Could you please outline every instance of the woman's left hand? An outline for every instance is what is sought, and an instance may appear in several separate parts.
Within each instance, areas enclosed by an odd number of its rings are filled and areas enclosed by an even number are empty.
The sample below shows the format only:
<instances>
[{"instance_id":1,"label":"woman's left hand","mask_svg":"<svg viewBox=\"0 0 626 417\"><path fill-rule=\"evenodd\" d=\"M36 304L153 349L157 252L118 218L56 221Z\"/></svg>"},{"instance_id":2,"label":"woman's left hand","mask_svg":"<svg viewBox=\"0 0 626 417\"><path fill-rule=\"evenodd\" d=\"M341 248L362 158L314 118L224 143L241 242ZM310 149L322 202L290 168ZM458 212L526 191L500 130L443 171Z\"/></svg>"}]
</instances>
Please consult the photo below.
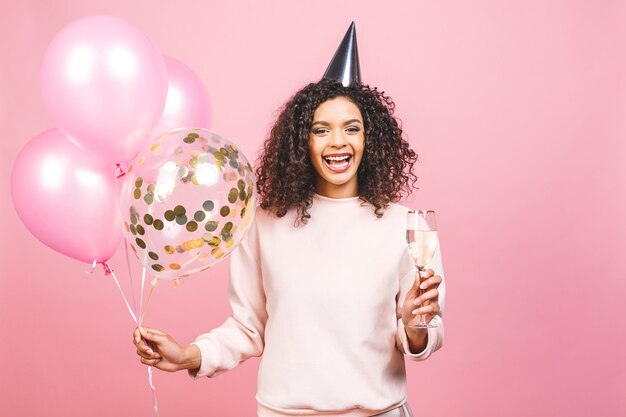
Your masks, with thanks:
<instances>
[{"instance_id":1,"label":"woman's left hand","mask_svg":"<svg viewBox=\"0 0 626 417\"><path fill-rule=\"evenodd\" d=\"M426 323L428 323L440 312L439 299L439 292L438 288L442 280L441 276L435 274L432 268L422 271L421 280L416 278L414 284L408 292L402 307L402 320L405 326L412 324L418 324L420 320L420 315L424 314ZM420 289L424 291L420 296Z\"/></svg>"}]
</instances>

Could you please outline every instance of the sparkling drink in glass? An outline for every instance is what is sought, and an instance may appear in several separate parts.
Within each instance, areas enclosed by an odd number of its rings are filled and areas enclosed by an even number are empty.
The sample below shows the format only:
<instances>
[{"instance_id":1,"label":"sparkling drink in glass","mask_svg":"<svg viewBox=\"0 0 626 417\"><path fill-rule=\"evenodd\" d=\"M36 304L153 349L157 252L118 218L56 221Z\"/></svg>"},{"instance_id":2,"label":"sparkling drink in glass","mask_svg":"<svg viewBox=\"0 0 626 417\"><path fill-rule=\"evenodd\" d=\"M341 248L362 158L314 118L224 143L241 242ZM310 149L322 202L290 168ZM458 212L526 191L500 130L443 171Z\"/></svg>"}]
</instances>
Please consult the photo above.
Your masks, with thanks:
<instances>
[{"instance_id":1,"label":"sparkling drink in glass","mask_svg":"<svg viewBox=\"0 0 626 417\"><path fill-rule=\"evenodd\" d=\"M438 242L435 215L434 210L416 210L407 212L407 226L406 230L407 248L413 262L417 269L416 279L418 287L421 282L421 272L425 270L426 265L431 261L436 251ZM431 323L426 323L424 315L420 315L419 323L415 324L408 323L407 327L426 328L438 327ZM421 295L426 291L420 288L418 293Z\"/></svg>"}]
</instances>

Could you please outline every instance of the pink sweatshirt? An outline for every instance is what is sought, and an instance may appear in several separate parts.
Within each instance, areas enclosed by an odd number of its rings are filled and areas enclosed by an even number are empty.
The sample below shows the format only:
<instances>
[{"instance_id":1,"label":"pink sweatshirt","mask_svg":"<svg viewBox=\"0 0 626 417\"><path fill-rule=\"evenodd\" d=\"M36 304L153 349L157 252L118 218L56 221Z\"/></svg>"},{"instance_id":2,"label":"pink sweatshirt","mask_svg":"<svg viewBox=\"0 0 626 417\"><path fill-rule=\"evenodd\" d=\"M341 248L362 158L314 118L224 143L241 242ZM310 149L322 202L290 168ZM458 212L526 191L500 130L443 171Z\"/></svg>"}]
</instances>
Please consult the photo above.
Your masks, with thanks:
<instances>
[{"instance_id":1,"label":"pink sweatshirt","mask_svg":"<svg viewBox=\"0 0 626 417\"><path fill-rule=\"evenodd\" d=\"M411 353L400 314L401 304L414 281L415 270L406 250L406 207L393 203L381 218L376 218L370 205L361 206L359 198L332 199L315 194L308 225L294 228L295 211L290 211L284 218L275 218L259 207L247 235L230 256L229 300L233 313L220 327L201 335L193 343L201 350L201 366L194 378L213 377L233 368L250 357L263 355L259 366L257 398L259 417L295 416L371 416L402 405L406 400L406 380L404 356L416 361L424 360L442 345L444 331L441 316L433 318L440 327L428 330L428 345L422 352ZM443 277L440 249L429 266ZM441 283L439 300L443 311L445 297L445 283Z\"/></svg>"}]
</instances>

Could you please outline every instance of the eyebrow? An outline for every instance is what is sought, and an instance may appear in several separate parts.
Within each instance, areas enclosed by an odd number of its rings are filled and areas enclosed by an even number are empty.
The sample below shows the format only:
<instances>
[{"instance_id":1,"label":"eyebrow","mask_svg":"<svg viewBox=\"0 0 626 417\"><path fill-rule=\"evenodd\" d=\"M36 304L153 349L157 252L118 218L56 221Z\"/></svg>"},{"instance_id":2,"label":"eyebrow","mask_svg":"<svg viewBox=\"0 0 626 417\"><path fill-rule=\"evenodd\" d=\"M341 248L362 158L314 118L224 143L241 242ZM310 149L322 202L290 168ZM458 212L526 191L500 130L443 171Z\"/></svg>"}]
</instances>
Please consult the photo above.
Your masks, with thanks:
<instances>
[{"instance_id":1,"label":"eyebrow","mask_svg":"<svg viewBox=\"0 0 626 417\"><path fill-rule=\"evenodd\" d=\"M360 120L356 119L351 119L344 122L344 126L353 123L357 123L362 124L362 122ZM326 126L331 125L327 122L322 120L323 121L317 121L313 122L312 126L318 124Z\"/></svg>"}]
</instances>

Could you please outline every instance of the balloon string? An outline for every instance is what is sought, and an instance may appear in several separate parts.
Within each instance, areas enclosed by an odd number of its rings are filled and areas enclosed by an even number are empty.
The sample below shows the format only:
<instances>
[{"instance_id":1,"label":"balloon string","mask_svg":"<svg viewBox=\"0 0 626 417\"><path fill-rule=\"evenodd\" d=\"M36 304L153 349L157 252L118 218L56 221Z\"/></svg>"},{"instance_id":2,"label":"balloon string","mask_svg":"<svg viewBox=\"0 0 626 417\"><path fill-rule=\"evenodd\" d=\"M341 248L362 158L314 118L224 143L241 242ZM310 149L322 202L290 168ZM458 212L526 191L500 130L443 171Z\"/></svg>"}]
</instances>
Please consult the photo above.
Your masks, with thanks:
<instances>
[{"instance_id":1,"label":"balloon string","mask_svg":"<svg viewBox=\"0 0 626 417\"><path fill-rule=\"evenodd\" d=\"M130 279L133 307L136 312L135 316L131 311L131 315L138 327L140 327L143 319L142 304L146 269L142 266L142 278L140 294L140 303L139 310L137 310L137 305L135 297L133 277L128 248L128 241L125 239L124 245L126 262ZM156 387L153 385L152 378L152 366L148 366L148 379L149 385L152 391L153 407L153 417L158 417L158 410L155 391ZM118 180L126 175L126 173L120 164L115 164L116 178ZM116 183L117 193L119 194L119 185L117 180ZM137 316L139 316L139 320L137 320ZM152 291L151 289L150 296Z\"/></svg>"},{"instance_id":2,"label":"balloon string","mask_svg":"<svg viewBox=\"0 0 626 417\"><path fill-rule=\"evenodd\" d=\"M158 282L158 278L155 278L151 283L151 287L147 297L145 305L143 306L143 310L140 315L140 324L141 322L142 324L145 313L146 312L154 290Z\"/></svg>"},{"instance_id":3,"label":"balloon string","mask_svg":"<svg viewBox=\"0 0 626 417\"><path fill-rule=\"evenodd\" d=\"M153 374L153 367L149 365L148 370L148 380L152 391L153 405L153 417L158 417L159 415L158 407L157 403L156 394L156 388L153 384L152 380Z\"/></svg>"},{"instance_id":4,"label":"balloon string","mask_svg":"<svg viewBox=\"0 0 626 417\"><path fill-rule=\"evenodd\" d=\"M143 321L143 314L140 313L143 312L143 295L145 286L146 272L147 272L145 266L142 266L142 273L141 284L140 295L141 293L140 302L139 313L140 321L138 324L140 327Z\"/></svg>"},{"instance_id":5,"label":"balloon string","mask_svg":"<svg viewBox=\"0 0 626 417\"><path fill-rule=\"evenodd\" d=\"M134 311L138 313L136 304L134 286L132 272L129 258L128 249L128 241L124 238L124 245L126 261L129 275L130 279L132 300L133 306ZM116 194L120 196L120 185L118 180L126 175L126 173L121 164L117 163L115 166L116 179L115 183L116 189ZM123 227L120 223L120 226L123 230Z\"/></svg>"},{"instance_id":6,"label":"balloon string","mask_svg":"<svg viewBox=\"0 0 626 417\"><path fill-rule=\"evenodd\" d=\"M142 323L154 290L158 282L158 278L155 278L151 283L151 287L145 304L143 304L143 297L140 298L139 320L137 324L140 328ZM159 415L157 400L156 395L156 388L153 383L153 367L148 365L148 379L149 385L152 391L153 407L153 417L158 417ZM141 294L143 294L144 289L145 285L146 271L145 267L142 267Z\"/></svg>"},{"instance_id":7,"label":"balloon string","mask_svg":"<svg viewBox=\"0 0 626 417\"><path fill-rule=\"evenodd\" d=\"M105 275L110 275L113 277L116 284L121 294L131 316L135 322L135 323L139 323L138 322L137 318L124 293L114 272L106 262L101 262L102 265L104 270Z\"/></svg>"},{"instance_id":8,"label":"balloon string","mask_svg":"<svg viewBox=\"0 0 626 417\"><path fill-rule=\"evenodd\" d=\"M128 243L126 239L124 239L124 245L126 261L128 269L128 271L130 279L131 289L133 308L135 312L137 312L137 308L135 296L133 277L132 270L130 264L129 252L128 247Z\"/></svg>"},{"instance_id":9,"label":"balloon string","mask_svg":"<svg viewBox=\"0 0 626 417\"><path fill-rule=\"evenodd\" d=\"M143 294L145 283L146 269L142 266L142 275L140 295L140 305L138 311L134 291L134 286L128 251L128 242L125 240L125 255L130 279L132 299L134 310L138 313L134 313L113 271L106 262L102 262L105 275L112 275L132 318L140 329L145 312L144 307L147 311L147 306L151 298L151 296L158 279L152 281L152 285L145 306L143 304ZM152 413L153 417L159 417L159 413L156 396L156 388L153 383L153 366L148 366L148 381L152 392L153 406ZM120 164L116 164L115 167L117 180L125 176L126 172ZM86 273L93 273L96 265L96 260L94 260L91 271ZM116 180L116 188L119 195L119 184Z\"/></svg>"},{"instance_id":10,"label":"balloon string","mask_svg":"<svg viewBox=\"0 0 626 417\"><path fill-rule=\"evenodd\" d=\"M157 402L156 395L156 388L153 383L153 367L149 365L148 370L148 380L150 387L152 391L153 403L153 417L158 417L159 415ZM149 304L155 287L158 282L158 278L155 278L151 283L151 287L145 304L142 306L142 310L140 311L139 326L141 325ZM145 273L145 267L144 269L144 275ZM145 278L142 282L145 282Z\"/></svg>"},{"instance_id":11,"label":"balloon string","mask_svg":"<svg viewBox=\"0 0 626 417\"><path fill-rule=\"evenodd\" d=\"M96 268L97 264L97 260L95 258L93 262L92 261L91 269L84 272L89 275L93 274Z\"/></svg>"},{"instance_id":12,"label":"balloon string","mask_svg":"<svg viewBox=\"0 0 626 417\"><path fill-rule=\"evenodd\" d=\"M116 276L112 268L105 262L101 262L105 275L111 275L115 282L133 320L139 328L140 327L146 310L151 298L154 289L158 282L158 278L155 278L151 283L151 288L144 306L142 302L143 297L140 297L140 309L136 315L128 301ZM156 395L156 388L153 383L153 366L148 366L148 380L152 393L152 398L153 402L152 413L153 417L159 417L158 405ZM131 271L127 245L125 244L126 259L130 277L131 277L131 288L133 288ZM143 294L145 283L146 269L142 266L142 275L141 290L140 294ZM93 273L97 264L97 260L93 261L91 271L85 271L90 274ZM133 304L136 311L136 303L133 291Z\"/></svg>"}]
</instances>

